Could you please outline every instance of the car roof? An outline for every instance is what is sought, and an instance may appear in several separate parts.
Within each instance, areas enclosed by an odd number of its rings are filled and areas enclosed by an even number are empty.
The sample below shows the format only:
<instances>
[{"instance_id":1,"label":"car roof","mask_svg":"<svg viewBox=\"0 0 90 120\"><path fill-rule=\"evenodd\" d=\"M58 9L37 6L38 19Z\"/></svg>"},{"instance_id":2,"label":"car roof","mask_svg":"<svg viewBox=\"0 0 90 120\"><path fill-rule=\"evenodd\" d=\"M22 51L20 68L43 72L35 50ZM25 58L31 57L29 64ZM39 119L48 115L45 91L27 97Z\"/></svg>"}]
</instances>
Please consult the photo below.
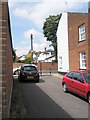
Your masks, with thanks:
<instances>
[{"instance_id":1,"label":"car roof","mask_svg":"<svg viewBox=\"0 0 90 120\"><path fill-rule=\"evenodd\" d=\"M23 64L22 67L33 66L37 68L38 67L34 64Z\"/></svg>"},{"instance_id":2,"label":"car roof","mask_svg":"<svg viewBox=\"0 0 90 120\"><path fill-rule=\"evenodd\" d=\"M89 71L85 70L71 70L68 72L75 72L86 73L90 73Z\"/></svg>"}]
</instances>

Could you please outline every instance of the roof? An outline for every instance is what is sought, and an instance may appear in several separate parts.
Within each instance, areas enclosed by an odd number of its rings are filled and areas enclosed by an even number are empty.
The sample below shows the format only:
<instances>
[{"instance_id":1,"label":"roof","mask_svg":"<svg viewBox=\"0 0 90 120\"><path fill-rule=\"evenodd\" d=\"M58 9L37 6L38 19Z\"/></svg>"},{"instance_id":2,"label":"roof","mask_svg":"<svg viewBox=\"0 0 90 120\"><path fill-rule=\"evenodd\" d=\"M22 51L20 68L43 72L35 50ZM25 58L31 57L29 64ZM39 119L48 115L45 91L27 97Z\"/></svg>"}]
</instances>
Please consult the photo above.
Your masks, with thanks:
<instances>
[{"instance_id":1,"label":"roof","mask_svg":"<svg viewBox=\"0 0 90 120\"><path fill-rule=\"evenodd\" d=\"M46 60L50 59L51 58L56 57L54 56L55 55L51 56L45 59Z\"/></svg>"},{"instance_id":2,"label":"roof","mask_svg":"<svg viewBox=\"0 0 90 120\"><path fill-rule=\"evenodd\" d=\"M86 73L90 73L90 71L84 70L71 70L68 72L75 72Z\"/></svg>"},{"instance_id":3,"label":"roof","mask_svg":"<svg viewBox=\"0 0 90 120\"><path fill-rule=\"evenodd\" d=\"M65 13L76 14L89 14L86 12L87 13L83 12L62 12L61 14Z\"/></svg>"}]
</instances>

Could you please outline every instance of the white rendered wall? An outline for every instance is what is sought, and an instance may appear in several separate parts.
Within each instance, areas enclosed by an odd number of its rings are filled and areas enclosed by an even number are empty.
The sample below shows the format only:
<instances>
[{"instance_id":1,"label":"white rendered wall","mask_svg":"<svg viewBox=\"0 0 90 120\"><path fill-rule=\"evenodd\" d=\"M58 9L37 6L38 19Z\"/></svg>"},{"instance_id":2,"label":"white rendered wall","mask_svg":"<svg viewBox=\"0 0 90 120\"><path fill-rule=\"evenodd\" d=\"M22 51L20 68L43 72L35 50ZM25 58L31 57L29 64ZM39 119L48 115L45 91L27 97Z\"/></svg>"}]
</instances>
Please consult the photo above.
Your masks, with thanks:
<instances>
[{"instance_id":1,"label":"white rendered wall","mask_svg":"<svg viewBox=\"0 0 90 120\"><path fill-rule=\"evenodd\" d=\"M58 47L57 46L58 52L58 72L67 72L69 69L69 57L68 42L68 13L62 13L61 19L60 19L58 28L57 33L57 45ZM60 57L62 57L62 68L60 65Z\"/></svg>"}]
</instances>

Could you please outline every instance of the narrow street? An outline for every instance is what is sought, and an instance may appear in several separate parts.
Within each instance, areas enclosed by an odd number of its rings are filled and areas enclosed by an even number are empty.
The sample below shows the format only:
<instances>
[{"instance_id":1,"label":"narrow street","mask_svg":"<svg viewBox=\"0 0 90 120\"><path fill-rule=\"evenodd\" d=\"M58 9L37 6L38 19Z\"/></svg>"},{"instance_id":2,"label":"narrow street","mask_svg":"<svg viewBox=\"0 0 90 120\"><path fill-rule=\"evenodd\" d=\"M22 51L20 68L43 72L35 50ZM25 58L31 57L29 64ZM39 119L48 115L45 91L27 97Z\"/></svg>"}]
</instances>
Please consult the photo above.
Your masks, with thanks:
<instances>
[{"instance_id":1,"label":"narrow street","mask_svg":"<svg viewBox=\"0 0 90 120\"><path fill-rule=\"evenodd\" d=\"M40 82L39 83L29 82L19 82L16 78L14 82L18 83L17 84L17 88L21 94L22 103L23 103L25 111L25 118L72 118L88 118L88 104L85 100L78 97L72 94L68 93L67 94L62 91L61 82L62 81L58 78L53 76L44 76L40 78Z\"/></svg>"}]
</instances>

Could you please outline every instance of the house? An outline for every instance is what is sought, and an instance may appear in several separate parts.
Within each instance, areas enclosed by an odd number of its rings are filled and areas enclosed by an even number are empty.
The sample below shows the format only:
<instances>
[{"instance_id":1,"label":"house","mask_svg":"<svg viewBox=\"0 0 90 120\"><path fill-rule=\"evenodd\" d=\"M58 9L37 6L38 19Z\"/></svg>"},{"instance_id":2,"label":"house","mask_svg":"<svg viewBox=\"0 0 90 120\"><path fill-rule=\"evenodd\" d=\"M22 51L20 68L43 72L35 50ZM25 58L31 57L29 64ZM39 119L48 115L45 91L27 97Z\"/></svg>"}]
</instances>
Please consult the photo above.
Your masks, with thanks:
<instances>
[{"instance_id":1,"label":"house","mask_svg":"<svg viewBox=\"0 0 90 120\"><path fill-rule=\"evenodd\" d=\"M65 13L66 12L62 13L61 19L60 19L58 27L57 34L58 57L58 72L62 72L62 73L66 72L70 70L86 70L90 71L90 21L90 13L69 13L71 12Z\"/></svg>"},{"instance_id":2,"label":"house","mask_svg":"<svg viewBox=\"0 0 90 120\"><path fill-rule=\"evenodd\" d=\"M23 55L19 57L18 58L17 62L20 61L25 60L25 55Z\"/></svg>"},{"instance_id":3,"label":"house","mask_svg":"<svg viewBox=\"0 0 90 120\"><path fill-rule=\"evenodd\" d=\"M11 32L10 23L9 10L8 6L8 2L4 2L6 1L2 2L0 0L0 119L8 118L9 116L10 111L11 97L12 93L13 79L12 81L13 77L13 63L12 48L13 50L12 41Z\"/></svg>"},{"instance_id":4,"label":"house","mask_svg":"<svg viewBox=\"0 0 90 120\"><path fill-rule=\"evenodd\" d=\"M50 49L46 50L46 47L45 50L41 52L40 53L38 59L38 61L47 62L53 62L51 61L55 60L55 56L53 55L54 51Z\"/></svg>"}]
</instances>

